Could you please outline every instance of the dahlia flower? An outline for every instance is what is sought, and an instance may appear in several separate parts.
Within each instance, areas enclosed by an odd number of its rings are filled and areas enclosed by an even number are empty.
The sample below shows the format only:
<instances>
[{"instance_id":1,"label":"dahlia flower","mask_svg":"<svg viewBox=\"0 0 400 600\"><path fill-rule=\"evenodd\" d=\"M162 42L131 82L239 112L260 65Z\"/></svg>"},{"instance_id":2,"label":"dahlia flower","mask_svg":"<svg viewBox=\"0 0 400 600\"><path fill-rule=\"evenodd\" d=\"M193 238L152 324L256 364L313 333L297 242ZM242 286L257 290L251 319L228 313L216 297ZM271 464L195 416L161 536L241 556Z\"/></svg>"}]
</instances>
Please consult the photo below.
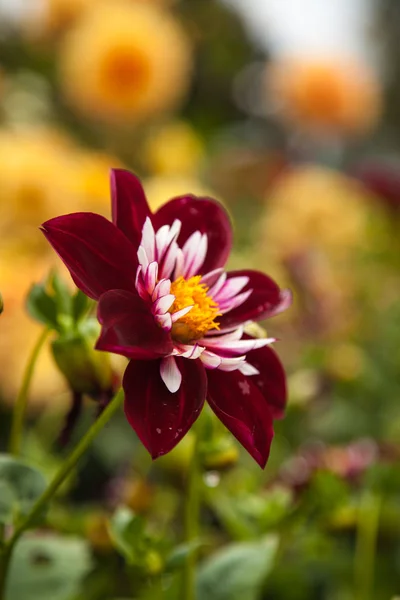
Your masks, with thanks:
<instances>
[{"instance_id":1,"label":"dahlia flower","mask_svg":"<svg viewBox=\"0 0 400 600\"><path fill-rule=\"evenodd\" d=\"M283 416L286 398L285 374L278 358L270 346L274 338L254 338L245 333L245 325L253 321L268 318L286 309L291 303L290 291L281 290L272 279L258 271L244 270L225 272L224 267L232 246L232 233L228 216L215 200L190 195L173 198L152 215L140 182L132 173L115 169L111 175L113 223L94 213L77 213L56 217L42 224L43 233L68 268L75 283L88 296L98 301L98 318L102 327L96 349L123 355L130 360L124 375L125 411L128 421L154 459L169 452L183 437L197 419L206 400L217 416L262 468L266 465L273 435L273 419Z\"/></svg>"}]
</instances>

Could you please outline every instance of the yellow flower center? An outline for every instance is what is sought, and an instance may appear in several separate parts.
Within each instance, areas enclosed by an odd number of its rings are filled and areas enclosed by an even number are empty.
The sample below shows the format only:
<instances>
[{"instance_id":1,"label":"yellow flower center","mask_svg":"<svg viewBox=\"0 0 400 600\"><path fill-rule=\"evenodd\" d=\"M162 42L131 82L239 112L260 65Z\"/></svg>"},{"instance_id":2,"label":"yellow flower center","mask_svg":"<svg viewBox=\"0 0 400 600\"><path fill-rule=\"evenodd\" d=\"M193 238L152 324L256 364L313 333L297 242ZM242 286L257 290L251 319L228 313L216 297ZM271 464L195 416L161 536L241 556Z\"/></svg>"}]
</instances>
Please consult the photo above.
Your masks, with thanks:
<instances>
[{"instance_id":1,"label":"yellow flower center","mask_svg":"<svg viewBox=\"0 0 400 600\"><path fill-rule=\"evenodd\" d=\"M201 276L195 276L185 280L182 276L171 284L171 294L175 295L175 300L170 310L172 314L182 309L193 305L193 308L185 315L173 324L172 329L172 334L175 339L184 343L201 338L205 333L211 329L219 329L219 324L214 319L223 313L218 312L218 304L207 293L209 288L203 283L201 283Z\"/></svg>"}]
</instances>

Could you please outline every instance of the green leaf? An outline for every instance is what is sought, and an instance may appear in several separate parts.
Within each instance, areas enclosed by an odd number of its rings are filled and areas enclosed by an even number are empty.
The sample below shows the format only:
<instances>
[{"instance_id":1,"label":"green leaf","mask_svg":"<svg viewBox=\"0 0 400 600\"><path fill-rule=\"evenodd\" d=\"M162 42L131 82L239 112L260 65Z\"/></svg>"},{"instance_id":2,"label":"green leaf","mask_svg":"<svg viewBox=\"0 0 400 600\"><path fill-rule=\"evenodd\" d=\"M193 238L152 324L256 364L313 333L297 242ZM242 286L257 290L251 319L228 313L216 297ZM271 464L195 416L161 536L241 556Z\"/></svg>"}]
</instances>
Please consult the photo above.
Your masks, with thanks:
<instances>
[{"instance_id":1,"label":"green leaf","mask_svg":"<svg viewBox=\"0 0 400 600\"><path fill-rule=\"evenodd\" d=\"M89 549L85 541L75 538L52 536L40 537L24 537L16 546L11 564L5 600L68 600L79 591L80 585L83 578L89 571L91 567L91 562Z\"/></svg>"},{"instance_id":2,"label":"green leaf","mask_svg":"<svg viewBox=\"0 0 400 600\"><path fill-rule=\"evenodd\" d=\"M278 545L278 538L271 535L258 542L245 542L232 544L209 557L199 570L197 582L197 594L198 600L257 600L266 577L272 569Z\"/></svg>"},{"instance_id":3,"label":"green leaf","mask_svg":"<svg viewBox=\"0 0 400 600\"><path fill-rule=\"evenodd\" d=\"M28 513L38 497L42 494L47 485L46 479L41 472L23 462L5 454L0 454L0 523L13 523L16 517L22 516Z\"/></svg>"},{"instance_id":4,"label":"green leaf","mask_svg":"<svg viewBox=\"0 0 400 600\"><path fill-rule=\"evenodd\" d=\"M195 540L190 543L186 543L178 545L169 555L166 562L166 570L173 570L181 568L185 563L187 559L203 545L203 542L199 540Z\"/></svg>"},{"instance_id":5,"label":"green leaf","mask_svg":"<svg viewBox=\"0 0 400 600\"><path fill-rule=\"evenodd\" d=\"M79 289L72 298L72 315L74 322L78 321L85 315L88 310L90 306L90 301L88 297Z\"/></svg>"},{"instance_id":6,"label":"green leaf","mask_svg":"<svg viewBox=\"0 0 400 600\"><path fill-rule=\"evenodd\" d=\"M71 294L70 290L63 280L56 271L53 271L50 276L49 281L51 287L54 292L55 296L54 295L58 314L68 315L71 316L72 314L72 303Z\"/></svg>"},{"instance_id":7,"label":"green leaf","mask_svg":"<svg viewBox=\"0 0 400 600\"><path fill-rule=\"evenodd\" d=\"M138 551L144 536L144 522L142 518L138 516L125 506L118 509L111 519L110 526L110 532L111 538L117 550L126 558L129 563L135 563L138 559Z\"/></svg>"},{"instance_id":8,"label":"green leaf","mask_svg":"<svg viewBox=\"0 0 400 600\"><path fill-rule=\"evenodd\" d=\"M46 290L44 284L34 284L29 291L27 299L27 309L32 318L58 331L59 326L57 316L57 304L54 298L49 295Z\"/></svg>"}]
</instances>

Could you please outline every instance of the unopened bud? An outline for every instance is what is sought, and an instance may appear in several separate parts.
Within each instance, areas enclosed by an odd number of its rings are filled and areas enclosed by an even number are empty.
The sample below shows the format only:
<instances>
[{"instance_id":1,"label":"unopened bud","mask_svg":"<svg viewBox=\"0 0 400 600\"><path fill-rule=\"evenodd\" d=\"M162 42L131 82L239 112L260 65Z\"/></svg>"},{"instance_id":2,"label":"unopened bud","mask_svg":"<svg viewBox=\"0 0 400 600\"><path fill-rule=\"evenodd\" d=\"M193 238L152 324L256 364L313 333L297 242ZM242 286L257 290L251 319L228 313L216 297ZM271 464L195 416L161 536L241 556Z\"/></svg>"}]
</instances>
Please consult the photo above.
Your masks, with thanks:
<instances>
[{"instance_id":1,"label":"unopened bud","mask_svg":"<svg viewBox=\"0 0 400 600\"><path fill-rule=\"evenodd\" d=\"M67 333L55 339L52 343L52 351L56 364L68 382L73 391L82 394L87 394L95 398L103 393L112 389L113 385L113 375L109 355L106 353L94 350L94 346L99 334L100 327L96 319L88 319L81 323L79 329L71 330Z\"/></svg>"},{"instance_id":2,"label":"unopened bud","mask_svg":"<svg viewBox=\"0 0 400 600\"><path fill-rule=\"evenodd\" d=\"M158 552L152 550L147 553L145 558L145 562L147 571L150 575L156 575L162 572L164 566L162 558Z\"/></svg>"},{"instance_id":3,"label":"unopened bud","mask_svg":"<svg viewBox=\"0 0 400 600\"><path fill-rule=\"evenodd\" d=\"M146 480L140 478L135 480L128 480L124 486L122 496L122 503L130 508L134 512L138 514L146 513L150 507L154 497L154 490Z\"/></svg>"},{"instance_id":4,"label":"unopened bud","mask_svg":"<svg viewBox=\"0 0 400 600\"><path fill-rule=\"evenodd\" d=\"M86 518L84 525L85 534L87 538L94 550L102 553L107 552L111 552L113 547L109 531L108 516L104 513L101 512L92 514Z\"/></svg>"},{"instance_id":5,"label":"unopened bud","mask_svg":"<svg viewBox=\"0 0 400 600\"><path fill-rule=\"evenodd\" d=\"M234 441L229 438L224 436L211 442L204 444L202 448L203 464L204 468L208 470L222 470L227 469L237 464L239 457L239 451Z\"/></svg>"}]
</instances>

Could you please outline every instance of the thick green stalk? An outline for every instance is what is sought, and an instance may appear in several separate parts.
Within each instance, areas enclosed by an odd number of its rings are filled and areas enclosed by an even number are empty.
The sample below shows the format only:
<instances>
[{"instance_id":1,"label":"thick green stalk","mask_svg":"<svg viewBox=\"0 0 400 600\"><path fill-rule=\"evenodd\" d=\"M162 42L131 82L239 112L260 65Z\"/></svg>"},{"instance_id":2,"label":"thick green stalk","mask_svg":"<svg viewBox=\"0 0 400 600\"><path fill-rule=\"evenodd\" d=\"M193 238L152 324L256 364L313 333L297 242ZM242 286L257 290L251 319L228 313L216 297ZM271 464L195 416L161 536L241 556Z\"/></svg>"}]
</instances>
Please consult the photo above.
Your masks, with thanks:
<instances>
[{"instance_id":1,"label":"thick green stalk","mask_svg":"<svg viewBox=\"0 0 400 600\"><path fill-rule=\"evenodd\" d=\"M199 523L201 499L201 463L199 453L199 433L192 430L196 436L191 463L187 475L187 482L184 511L185 541L190 548L186 561L183 575L182 600L196 600L196 574L197 552L195 544L199 537Z\"/></svg>"},{"instance_id":2,"label":"thick green stalk","mask_svg":"<svg viewBox=\"0 0 400 600\"><path fill-rule=\"evenodd\" d=\"M31 525L42 512L46 505L53 497L60 486L70 474L82 456L86 451L92 442L120 406L125 395L121 389L114 397L101 414L85 434L72 452L66 459L43 494L39 497L31 510L15 529L13 534L0 551L0 600L4 600L5 587L8 569L14 546L21 536Z\"/></svg>"},{"instance_id":3,"label":"thick green stalk","mask_svg":"<svg viewBox=\"0 0 400 600\"><path fill-rule=\"evenodd\" d=\"M50 331L47 327L41 334L36 343L28 360L24 374L20 390L15 403L13 413L9 445L9 452L15 456L19 456L20 452L24 421L28 398L28 394L34 371L40 352L50 332Z\"/></svg>"},{"instance_id":4,"label":"thick green stalk","mask_svg":"<svg viewBox=\"0 0 400 600\"><path fill-rule=\"evenodd\" d=\"M355 596L356 600L372 600L373 594L375 562L377 546L377 539L379 527L379 521L381 504L381 500L375 496L372 492L366 492L361 498L358 510L355 564Z\"/></svg>"}]
</instances>

